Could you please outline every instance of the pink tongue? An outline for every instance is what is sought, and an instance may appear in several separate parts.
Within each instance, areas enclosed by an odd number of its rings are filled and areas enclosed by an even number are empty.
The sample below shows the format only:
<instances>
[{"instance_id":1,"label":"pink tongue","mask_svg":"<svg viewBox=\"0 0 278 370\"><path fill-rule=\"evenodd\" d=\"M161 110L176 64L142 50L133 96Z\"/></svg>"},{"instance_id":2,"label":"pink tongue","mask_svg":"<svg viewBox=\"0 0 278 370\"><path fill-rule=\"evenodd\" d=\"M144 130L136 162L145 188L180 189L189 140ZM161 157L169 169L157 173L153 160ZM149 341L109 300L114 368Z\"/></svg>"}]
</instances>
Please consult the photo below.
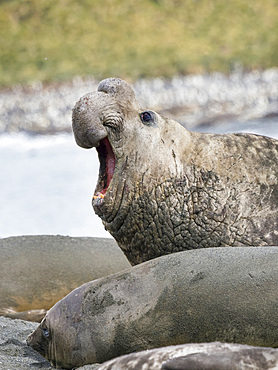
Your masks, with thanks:
<instances>
[{"instance_id":1,"label":"pink tongue","mask_svg":"<svg viewBox=\"0 0 278 370\"><path fill-rule=\"evenodd\" d=\"M114 173L116 161L113 151L108 139L106 138L105 137L102 141L102 143L105 147L106 155L106 171L107 179L106 186L101 192L101 194L105 194L110 183L112 179Z\"/></svg>"}]
</instances>

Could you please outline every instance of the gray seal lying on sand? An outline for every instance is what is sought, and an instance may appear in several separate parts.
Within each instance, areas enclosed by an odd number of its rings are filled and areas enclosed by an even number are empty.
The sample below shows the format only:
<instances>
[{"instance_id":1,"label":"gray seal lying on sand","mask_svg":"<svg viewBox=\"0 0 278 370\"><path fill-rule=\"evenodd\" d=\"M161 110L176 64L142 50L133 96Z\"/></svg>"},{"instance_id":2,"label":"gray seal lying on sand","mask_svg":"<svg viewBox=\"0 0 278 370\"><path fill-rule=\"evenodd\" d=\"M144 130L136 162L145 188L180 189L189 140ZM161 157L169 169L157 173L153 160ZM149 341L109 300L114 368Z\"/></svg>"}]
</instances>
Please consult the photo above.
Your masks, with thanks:
<instances>
[{"instance_id":1,"label":"gray seal lying on sand","mask_svg":"<svg viewBox=\"0 0 278 370\"><path fill-rule=\"evenodd\" d=\"M98 366L94 366L94 370L136 370L140 369L153 370L233 370L244 370L242 369L263 370L278 369L278 349L225 343L213 342L211 343L189 344L165 347L129 354L106 362Z\"/></svg>"},{"instance_id":2,"label":"gray seal lying on sand","mask_svg":"<svg viewBox=\"0 0 278 370\"><path fill-rule=\"evenodd\" d=\"M101 217L106 229L112 234L132 264L136 264L169 253L196 248L226 246L261 246L278 244L278 141L267 137L249 134L227 134L223 135L189 132L177 122L160 115L153 111L141 108L130 85L120 79L111 78L101 81L97 91L84 95L76 104L73 110L72 126L77 144L85 148L97 147L100 163L99 177L93 200L94 211Z\"/></svg>"},{"instance_id":3,"label":"gray seal lying on sand","mask_svg":"<svg viewBox=\"0 0 278 370\"><path fill-rule=\"evenodd\" d=\"M40 322L48 309L74 289L85 282L123 270L131 266L128 261L114 240L106 238L74 238L70 237L41 235L39 236L25 236L0 239L0 251L1 255L0 262L0 315L21 319Z\"/></svg>"},{"instance_id":4,"label":"gray seal lying on sand","mask_svg":"<svg viewBox=\"0 0 278 370\"><path fill-rule=\"evenodd\" d=\"M70 368L97 362L103 362L121 355L142 350L177 344L210 342L217 341L272 347L278 347L278 247L239 247L236 254L232 248L219 247L180 252L157 258L138 265L122 272L87 283L76 289L50 309L38 328L28 338L26 342L57 367Z\"/></svg>"}]
</instances>

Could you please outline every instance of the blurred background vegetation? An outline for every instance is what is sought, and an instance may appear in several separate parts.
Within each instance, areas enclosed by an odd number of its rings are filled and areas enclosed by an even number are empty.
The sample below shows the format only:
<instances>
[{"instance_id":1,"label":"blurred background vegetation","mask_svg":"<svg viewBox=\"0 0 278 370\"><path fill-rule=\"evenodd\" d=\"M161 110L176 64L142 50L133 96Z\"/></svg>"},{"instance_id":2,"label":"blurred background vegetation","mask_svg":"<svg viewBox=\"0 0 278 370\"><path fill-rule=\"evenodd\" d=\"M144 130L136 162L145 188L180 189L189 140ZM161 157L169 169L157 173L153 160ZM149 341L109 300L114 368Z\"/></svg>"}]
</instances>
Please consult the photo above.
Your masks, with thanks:
<instances>
[{"instance_id":1,"label":"blurred background vegetation","mask_svg":"<svg viewBox=\"0 0 278 370\"><path fill-rule=\"evenodd\" d=\"M232 0L228 1L218 0L101 0L0 0L0 86L4 87L17 83L25 84L35 80L44 82L65 81L77 76L93 76L98 79L110 76L116 76L132 80L142 77L171 76L179 74L211 72L216 70L227 73L239 66L245 70L262 69L278 66L278 0Z\"/></svg>"}]
</instances>

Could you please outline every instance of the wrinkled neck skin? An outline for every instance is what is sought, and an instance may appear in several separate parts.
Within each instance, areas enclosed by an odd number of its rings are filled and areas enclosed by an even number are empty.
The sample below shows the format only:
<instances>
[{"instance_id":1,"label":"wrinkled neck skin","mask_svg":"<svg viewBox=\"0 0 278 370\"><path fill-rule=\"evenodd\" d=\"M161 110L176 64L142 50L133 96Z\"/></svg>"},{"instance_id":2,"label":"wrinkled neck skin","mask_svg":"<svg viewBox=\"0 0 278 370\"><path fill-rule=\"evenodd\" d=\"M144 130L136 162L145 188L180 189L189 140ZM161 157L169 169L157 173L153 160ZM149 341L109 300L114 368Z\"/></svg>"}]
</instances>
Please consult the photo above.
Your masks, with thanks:
<instances>
[{"instance_id":1,"label":"wrinkled neck skin","mask_svg":"<svg viewBox=\"0 0 278 370\"><path fill-rule=\"evenodd\" d=\"M278 146L276 140L253 135L235 134L221 135L205 134L189 132L178 123L151 111L152 120L144 123L141 116L144 111L138 103L129 85L116 79L117 87L108 79L101 83L98 92L85 95L76 105L73 111L73 129L77 144L85 148L100 147L101 140L108 139L115 155L115 167L111 181L99 180L93 201L94 210L102 219L104 225L118 243L132 264L136 264L168 253L197 248L224 246L265 245L275 245L278 241L278 228L277 205L278 201L277 176Z\"/></svg>"},{"instance_id":2,"label":"wrinkled neck skin","mask_svg":"<svg viewBox=\"0 0 278 370\"><path fill-rule=\"evenodd\" d=\"M126 160L127 166L122 172L124 187L120 204L112 220L103 218L104 225L116 240L132 264L137 264L162 255L189 249L221 246L274 245L278 244L277 228L277 167L262 173L262 163L258 158L258 162L249 167L252 155L244 161L241 154L242 146L241 137L234 135L226 136L224 141L217 135L209 135L205 136L188 132L181 127L180 137L169 136L168 142L161 143L158 147L143 153L135 149L130 157L132 165ZM177 126L174 133L177 134Z\"/></svg>"}]
</instances>

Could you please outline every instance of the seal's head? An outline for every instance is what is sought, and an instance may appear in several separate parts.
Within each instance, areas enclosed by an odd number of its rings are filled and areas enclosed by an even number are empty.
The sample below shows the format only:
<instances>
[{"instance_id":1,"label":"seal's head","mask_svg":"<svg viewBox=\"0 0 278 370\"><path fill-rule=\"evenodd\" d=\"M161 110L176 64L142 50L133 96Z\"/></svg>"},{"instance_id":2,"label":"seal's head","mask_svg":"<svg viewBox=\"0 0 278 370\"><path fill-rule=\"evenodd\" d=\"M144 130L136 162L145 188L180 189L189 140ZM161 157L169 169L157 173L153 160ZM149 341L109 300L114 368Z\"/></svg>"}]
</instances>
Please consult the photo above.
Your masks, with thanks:
<instances>
[{"instance_id":1,"label":"seal's head","mask_svg":"<svg viewBox=\"0 0 278 370\"><path fill-rule=\"evenodd\" d=\"M82 340L78 334L81 319L81 312L82 286L73 291L74 293L68 296L67 300L63 299L55 304L48 312L40 324L33 333L29 335L26 341L28 346L30 346L50 362L53 367L70 369L81 365L87 363L83 355L81 345ZM93 344L92 346L92 358L89 360L94 360Z\"/></svg>"},{"instance_id":2,"label":"seal's head","mask_svg":"<svg viewBox=\"0 0 278 370\"><path fill-rule=\"evenodd\" d=\"M49 356L49 352L50 342L53 332L52 334L50 327L48 323L48 319L49 318L45 317L40 324L36 330L28 336L26 341L28 346L30 346L44 357L50 360ZM53 367L57 364L52 363Z\"/></svg>"},{"instance_id":3,"label":"seal's head","mask_svg":"<svg viewBox=\"0 0 278 370\"><path fill-rule=\"evenodd\" d=\"M135 187L143 183L145 188L150 185L153 176L148 175L154 171L160 172L160 177L164 171L162 167L163 159L170 156L174 162L172 151L177 136L170 146L165 143L171 136L171 127L170 120L166 120L153 111L142 109L136 99L134 92L128 83L120 79L112 78L101 81L96 92L86 94L76 104L73 110L73 130L77 144L84 148L97 147L100 163L100 168L98 181L93 199L93 205L96 212L106 223L111 223L120 207L127 203L124 198L129 194L129 198L136 193ZM166 174L169 176L169 167ZM163 136L164 146L161 140Z\"/></svg>"},{"instance_id":4,"label":"seal's head","mask_svg":"<svg viewBox=\"0 0 278 370\"><path fill-rule=\"evenodd\" d=\"M96 92L88 93L77 102L73 110L72 121L73 131L77 144L84 148L97 148L100 164L98 181L93 198L93 206L96 213L101 217L106 228L116 237L117 232L127 214L130 203L144 191L151 191L157 183L159 177L160 181L176 176L182 166L177 153L181 148L184 153L190 146L190 133L177 123L151 110L145 110L141 108L130 85L121 79L109 78L100 83Z\"/></svg>"}]
</instances>

